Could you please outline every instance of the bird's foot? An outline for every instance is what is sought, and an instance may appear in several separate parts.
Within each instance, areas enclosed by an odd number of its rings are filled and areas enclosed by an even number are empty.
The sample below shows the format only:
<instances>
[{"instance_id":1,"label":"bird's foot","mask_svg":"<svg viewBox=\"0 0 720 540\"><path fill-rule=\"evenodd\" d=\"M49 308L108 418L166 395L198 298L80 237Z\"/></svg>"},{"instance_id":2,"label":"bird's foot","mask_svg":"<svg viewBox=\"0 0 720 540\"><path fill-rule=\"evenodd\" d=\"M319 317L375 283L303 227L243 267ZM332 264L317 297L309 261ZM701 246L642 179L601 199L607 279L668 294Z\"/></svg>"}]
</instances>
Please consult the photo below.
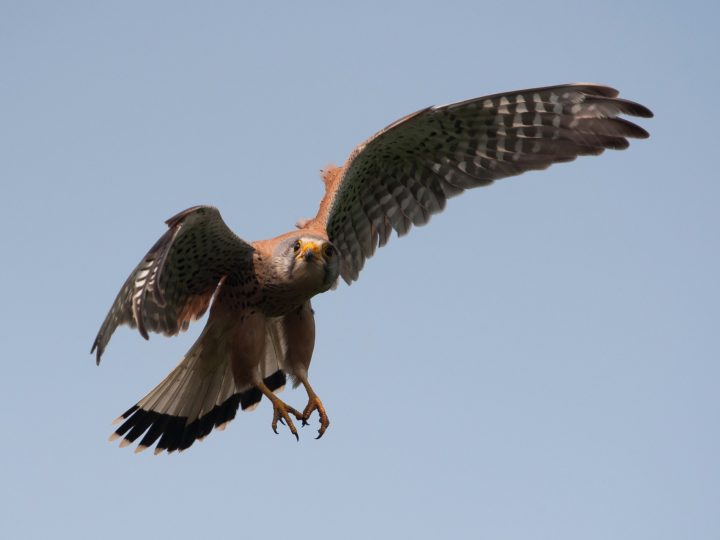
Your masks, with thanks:
<instances>
[{"instance_id":1,"label":"bird's foot","mask_svg":"<svg viewBox=\"0 0 720 540\"><path fill-rule=\"evenodd\" d=\"M277 426L279 422L287 425L293 435L299 440L299 436L296 428L291 419L290 414L294 415L296 419L304 422L304 415L292 407L277 398L272 400L273 406L273 415L272 428L275 433L278 434Z\"/></svg>"},{"instance_id":2,"label":"bird's foot","mask_svg":"<svg viewBox=\"0 0 720 540\"><path fill-rule=\"evenodd\" d=\"M313 411L317 411L320 418L320 430L319 428L317 439L321 438L330 424L330 422L324 407L320 399L314 393L309 395L308 403L302 415L302 426L309 425L308 421Z\"/></svg>"}]
</instances>

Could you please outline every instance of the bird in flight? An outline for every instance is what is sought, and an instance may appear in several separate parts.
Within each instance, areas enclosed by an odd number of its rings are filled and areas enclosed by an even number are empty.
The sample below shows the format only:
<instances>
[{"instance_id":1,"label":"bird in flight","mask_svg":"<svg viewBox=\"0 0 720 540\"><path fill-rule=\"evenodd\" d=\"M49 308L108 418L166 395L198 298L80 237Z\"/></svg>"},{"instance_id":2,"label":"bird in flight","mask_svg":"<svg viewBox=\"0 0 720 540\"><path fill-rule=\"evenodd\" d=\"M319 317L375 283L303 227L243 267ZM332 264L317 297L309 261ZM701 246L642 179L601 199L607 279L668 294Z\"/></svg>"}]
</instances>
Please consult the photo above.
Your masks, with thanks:
<instances>
[{"instance_id":1,"label":"bird in flight","mask_svg":"<svg viewBox=\"0 0 720 540\"><path fill-rule=\"evenodd\" d=\"M155 453L184 450L216 428L223 430L239 409L248 410L256 407L264 395L273 406L272 429L277 433L278 423L285 424L297 439L298 433L292 418L306 426L313 411L319 415L319 439L331 423L322 402L309 382L308 373L315 341L315 326L311 298L334 287L340 277L349 284L357 279L366 259L387 243L393 230L400 236L444 209L447 199L474 187L485 186L496 180L574 160L577 156L601 154L605 149L626 149L630 138L647 138L648 132L620 116L653 117L649 108L618 97L617 90L597 84L567 84L491 95L445 105L425 108L398 120L355 148L342 166L323 170L325 192L315 217L298 223L297 229L268 240L246 242L229 229L214 206L195 206L166 220L168 228L127 278L101 327L92 348L98 364L115 329L125 323L148 339L149 332L176 335L210 308L209 318L199 338L167 377L115 421L121 424L111 436L127 446L139 440L136 453L155 445ZM309 400L302 411L293 408L277 396L289 377L294 386L303 385Z\"/></svg>"}]
</instances>

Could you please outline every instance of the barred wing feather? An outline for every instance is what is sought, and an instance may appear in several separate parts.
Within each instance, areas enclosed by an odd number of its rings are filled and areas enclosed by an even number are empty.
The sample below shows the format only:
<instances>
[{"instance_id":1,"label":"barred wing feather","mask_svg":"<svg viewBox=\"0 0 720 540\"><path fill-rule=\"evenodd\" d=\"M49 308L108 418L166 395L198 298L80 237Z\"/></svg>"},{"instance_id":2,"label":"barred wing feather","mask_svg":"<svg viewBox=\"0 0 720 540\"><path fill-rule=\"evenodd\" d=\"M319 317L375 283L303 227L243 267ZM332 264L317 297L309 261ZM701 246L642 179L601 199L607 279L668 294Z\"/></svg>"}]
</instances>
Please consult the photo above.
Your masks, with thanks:
<instances>
[{"instance_id":1,"label":"barred wing feather","mask_svg":"<svg viewBox=\"0 0 720 540\"><path fill-rule=\"evenodd\" d=\"M184 211L167 220L168 230L155 244L130 275L117 296L95 340L91 352L95 352L98 364L113 333L119 325L127 324L132 328L137 328L143 337L148 338L148 332L155 332L173 336L187 329L190 322L202 316L207 309L214 293L221 281L231 272L247 273L252 271L252 247L238 237L227 227L216 208L207 206L197 206Z\"/></svg>"},{"instance_id":2,"label":"barred wing feather","mask_svg":"<svg viewBox=\"0 0 720 540\"><path fill-rule=\"evenodd\" d=\"M496 180L532 170L544 169L555 163L571 161L582 155L598 155L606 149L624 149L629 145L627 138L647 138L648 132L618 115L652 117L651 111L642 105L619 98L617 91L609 87L591 84L569 84L493 95L421 110L392 124L355 149L342 169L339 181L331 182L314 223L325 226L329 238L341 253L341 275L348 284L357 279L366 259L387 242L393 229L400 236L408 232L412 225L422 225L444 208L447 199L471 188L488 185Z\"/></svg>"}]
</instances>

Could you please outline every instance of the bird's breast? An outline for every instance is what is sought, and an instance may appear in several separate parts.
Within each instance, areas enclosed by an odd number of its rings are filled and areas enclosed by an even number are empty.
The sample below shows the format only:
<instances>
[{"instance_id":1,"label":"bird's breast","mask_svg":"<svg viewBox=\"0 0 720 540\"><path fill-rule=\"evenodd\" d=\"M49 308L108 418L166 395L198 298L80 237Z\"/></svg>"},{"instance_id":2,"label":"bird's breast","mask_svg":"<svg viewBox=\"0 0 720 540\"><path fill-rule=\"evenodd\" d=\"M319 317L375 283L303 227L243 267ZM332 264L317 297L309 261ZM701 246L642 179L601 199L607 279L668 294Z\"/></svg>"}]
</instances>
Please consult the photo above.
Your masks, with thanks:
<instances>
[{"instance_id":1,"label":"bird's breast","mask_svg":"<svg viewBox=\"0 0 720 540\"><path fill-rule=\"evenodd\" d=\"M322 265L301 263L281 275L275 273L267 272L261 279L259 305L264 314L269 317L275 317L287 314L296 309L314 296L329 289L332 283L328 283L327 271Z\"/></svg>"}]
</instances>

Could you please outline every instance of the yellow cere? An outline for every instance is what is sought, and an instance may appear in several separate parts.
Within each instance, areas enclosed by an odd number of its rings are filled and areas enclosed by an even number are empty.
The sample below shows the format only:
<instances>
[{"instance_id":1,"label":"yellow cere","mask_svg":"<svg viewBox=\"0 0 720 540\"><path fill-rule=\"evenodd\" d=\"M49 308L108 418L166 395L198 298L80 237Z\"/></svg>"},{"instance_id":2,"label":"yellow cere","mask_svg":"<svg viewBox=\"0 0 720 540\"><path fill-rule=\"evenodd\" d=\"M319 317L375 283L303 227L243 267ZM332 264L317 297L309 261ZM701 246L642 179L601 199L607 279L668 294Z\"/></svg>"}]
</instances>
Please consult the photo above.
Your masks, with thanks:
<instances>
[{"instance_id":1,"label":"yellow cere","mask_svg":"<svg viewBox=\"0 0 720 540\"><path fill-rule=\"evenodd\" d=\"M318 258L324 259L324 256L319 245L312 241L303 241L301 248L299 251L300 252L298 256L300 257L304 256L307 251L312 251Z\"/></svg>"}]
</instances>

